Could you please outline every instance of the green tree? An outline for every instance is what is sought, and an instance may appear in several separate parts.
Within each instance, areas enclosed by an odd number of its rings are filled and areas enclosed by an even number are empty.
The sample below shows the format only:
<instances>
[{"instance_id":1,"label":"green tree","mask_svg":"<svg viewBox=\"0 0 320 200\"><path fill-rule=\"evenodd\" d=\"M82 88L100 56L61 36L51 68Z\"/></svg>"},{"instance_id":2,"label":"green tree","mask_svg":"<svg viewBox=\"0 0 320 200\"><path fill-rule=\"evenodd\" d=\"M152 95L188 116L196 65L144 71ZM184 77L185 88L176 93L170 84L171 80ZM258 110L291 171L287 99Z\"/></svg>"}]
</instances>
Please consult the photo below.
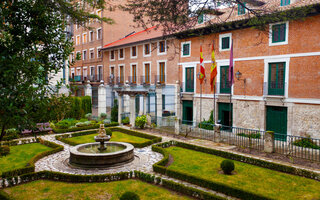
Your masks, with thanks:
<instances>
[{"instance_id":1,"label":"green tree","mask_svg":"<svg viewBox=\"0 0 320 200\"><path fill-rule=\"evenodd\" d=\"M79 4L74 0L54 0L50 1L44 0L25 0L21 1L3 0L0 6L0 93L0 130L1 128L0 141L1 141L7 128L15 127L21 130L28 128L34 130L36 121L41 117L44 118L45 108L48 104L50 92L47 75L50 73L57 73L64 65L67 58L73 49L72 43L67 37L65 31L69 22L85 24L89 19L94 18L101 20L108 23L114 22L108 18L102 18L92 13L88 7L101 8L105 8L104 0L83 0L84 3Z\"/></svg>"},{"instance_id":2,"label":"green tree","mask_svg":"<svg viewBox=\"0 0 320 200\"><path fill-rule=\"evenodd\" d=\"M111 121L114 122L118 122L118 104L117 99L114 99L114 106L112 107L111 114Z\"/></svg>"}]
</instances>

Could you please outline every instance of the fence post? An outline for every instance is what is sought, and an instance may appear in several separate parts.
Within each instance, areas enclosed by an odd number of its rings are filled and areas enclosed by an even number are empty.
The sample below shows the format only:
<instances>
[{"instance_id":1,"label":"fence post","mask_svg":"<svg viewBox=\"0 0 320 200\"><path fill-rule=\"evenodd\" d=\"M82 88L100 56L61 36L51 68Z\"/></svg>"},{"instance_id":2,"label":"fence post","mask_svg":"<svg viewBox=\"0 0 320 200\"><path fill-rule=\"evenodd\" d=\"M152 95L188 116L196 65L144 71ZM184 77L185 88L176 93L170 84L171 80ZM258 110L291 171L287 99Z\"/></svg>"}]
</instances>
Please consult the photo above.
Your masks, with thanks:
<instances>
[{"instance_id":1,"label":"fence post","mask_svg":"<svg viewBox=\"0 0 320 200\"><path fill-rule=\"evenodd\" d=\"M179 135L180 133L180 121L178 117L175 117L175 134Z\"/></svg>"},{"instance_id":2,"label":"fence post","mask_svg":"<svg viewBox=\"0 0 320 200\"><path fill-rule=\"evenodd\" d=\"M175 96L175 116L176 114L175 121L175 134L180 134L180 126L181 110L181 103L180 86L180 81L178 80L176 81Z\"/></svg>"},{"instance_id":3,"label":"fence post","mask_svg":"<svg viewBox=\"0 0 320 200\"><path fill-rule=\"evenodd\" d=\"M214 131L214 142L219 143L221 142L221 124L215 124Z\"/></svg>"},{"instance_id":4,"label":"fence post","mask_svg":"<svg viewBox=\"0 0 320 200\"><path fill-rule=\"evenodd\" d=\"M123 107L123 103L122 98L123 100L123 95L122 93L118 93L118 123L121 124L122 119Z\"/></svg>"},{"instance_id":5,"label":"fence post","mask_svg":"<svg viewBox=\"0 0 320 200\"><path fill-rule=\"evenodd\" d=\"M103 80L99 83L101 83L98 88L98 115L99 117L101 113L106 113L106 88L105 88Z\"/></svg>"},{"instance_id":6,"label":"fence post","mask_svg":"<svg viewBox=\"0 0 320 200\"><path fill-rule=\"evenodd\" d=\"M268 153L273 153L274 151L275 146L274 139L274 132L272 131L267 131L265 132L264 143L264 151Z\"/></svg>"},{"instance_id":7,"label":"fence post","mask_svg":"<svg viewBox=\"0 0 320 200\"><path fill-rule=\"evenodd\" d=\"M156 87L156 99L157 97L156 101L157 103L156 107L157 111L157 125L160 126L161 126L162 118L162 111L163 113L162 106L162 86L159 84L157 84Z\"/></svg>"},{"instance_id":8,"label":"fence post","mask_svg":"<svg viewBox=\"0 0 320 200\"><path fill-rule=\"evenodd\" d=\"M85 96L89 96L92 97L92 88L90 84L90 83L89 79L85 85L84 93L85 91Z\"/></svg>"}]
</instances>

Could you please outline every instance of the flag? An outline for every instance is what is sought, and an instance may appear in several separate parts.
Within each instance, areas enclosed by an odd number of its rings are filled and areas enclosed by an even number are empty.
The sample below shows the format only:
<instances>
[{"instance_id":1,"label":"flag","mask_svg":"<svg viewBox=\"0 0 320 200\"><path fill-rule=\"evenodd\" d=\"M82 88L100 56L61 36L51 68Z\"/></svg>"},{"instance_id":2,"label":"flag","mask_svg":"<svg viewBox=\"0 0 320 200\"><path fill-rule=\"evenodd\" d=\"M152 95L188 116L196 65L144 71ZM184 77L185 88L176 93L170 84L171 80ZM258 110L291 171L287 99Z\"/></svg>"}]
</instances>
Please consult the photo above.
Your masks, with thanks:
<instances>
[{"instance_id":1,"label":"flag","mask_svg":"<svg viewBox=\"0 0 320 200\"><path fill-rule=\"evenodd\" d=\"M231 47L230 56L229 71L229 86L231 87L233 85L234 81L233 68L234 68L233 63L233 41L231 41Z\"/></svg>"},{"instance_id":2,"label":"flag","mask_svg":"<svg viewBox=\"0 0 320 200\"><path fill-rule=\"evenodd\" d=\"M215 78L217 75L217 70L215 58L214 49L214 43L212 43L212 47L211 62L212 62L211 64L211 68L210 79L211 91L215 90L214 89L215 82Z\"/></svg>"},{"instance_id":3,"label":"flag","mask_svg":"<svg viewBox=\"0 0 320 200\"><path fill-rule=\"evenodd\" d=\"M202 45L200 45L200 74L199 76L200 84L202 84L205 77L205 69L203 63L203 58Z\"/></svg>"}]
</instances>

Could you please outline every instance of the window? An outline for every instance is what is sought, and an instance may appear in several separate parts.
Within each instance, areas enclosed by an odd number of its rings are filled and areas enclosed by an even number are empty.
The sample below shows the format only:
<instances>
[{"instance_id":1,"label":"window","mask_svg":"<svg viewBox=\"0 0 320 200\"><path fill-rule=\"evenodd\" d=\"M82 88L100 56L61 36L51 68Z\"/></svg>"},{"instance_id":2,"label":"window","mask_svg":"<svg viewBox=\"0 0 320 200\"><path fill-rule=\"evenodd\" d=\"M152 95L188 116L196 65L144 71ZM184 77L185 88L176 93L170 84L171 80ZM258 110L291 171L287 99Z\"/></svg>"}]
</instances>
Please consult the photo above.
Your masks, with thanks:
<instances>
[{"instance_id":1,"label":"window","mask_svg":"<svg viewBox=\"0 0 320 200\"><path fill-rule=\"evenodd\" d=\"M97 14L101 19L102 15L102 10L97 10ZM99 21L98 18L97 21Z\"/></svg>"},{"instance_id":2,"label":"window","mask_svg":"<svg viewBox=\"0 0 320 200\"><path fill-rule=\"evenodd\" d=\"M188 67L186 68L185 69L185 92L194 92L194 67Z\"/></svg>"},{"instance_id":3,"label":"window","mask_svg":"<svg viewBox=\"0 0 320 200\"><path fill-rule=\"evenodd\" d=\"M95 66L90 66L90 72L91 80L93 80L95 76Z\"/></svg>"},{"instance_id":4,"label":"window","mask_svg":"<svg viewBox=\"0 0 320 200\"><path fill-rule=\"evenodd\" d=\"M114 50L111 50L110 53L110 59L111 61L115 60L115 54Z\"/></svg>"},{"instance_id":5,"label":"window","mask_svg":"<svg viewBox=\"0 0 320 200\"><path fill-rule=\"evenodd\" d=\"M80 35L77 35L76 38L76 45L80 45Z\"/></svg>"},{"instance_id":6,"label":"window","mask_svg":"<svg viewBox=\"0 0 320 200\"><path fill-rule=\"evenodd\" d=\"M165 95L162 95L162 110L165 110L165 103L166 105L165 99Z\"/></svg>"},{"instance_id":7,"label":"window","mask_svg":"<svg viewBox=\"0 0 320 200\"><path fill-rule=\"evenodd\" d=\"M219 35L219 50L222 51L226 51L231 49L231 45L232 35L231 33L226 33L228 34L223 34Z\"/></svg>"},{"instance_id":8,"label":"window","mask_svg":"<svg viewBox=\"0 0 320 200\"><path fill-rule=\"evenodd\" d=\"M204 21L204 15L202 12L198 17L198 24L202 24Z\"/></svg>"},{"instance_id":9,"label":"window","mask_svg":"<svg viewBox=\"0 0 320 200\"><path fill-rule=\"evenodd\" d=\"M285 62L280 62L282 63L270 63L269 66L268 89L268 95L284 95L285 76Z\"/></svg>"},{"instance_id":10,"label":"window","mask_svg":"<svg viewBox=\"0 0 320 200\"><path fill-rule=\"evenodd\" d=\"M131 80L129 81L133 84L136 84L137 80L137 65L136 64L132 64L131 67Z\"/></svg>"},{"instance_id":11,"label":"window","mask_svg":"<svg viewBox=\"0 0 320 200\"><path fill-rule=\"evenodd\" d=\"M229 66L220 66L220 93L230 94L231 92L231 88L229 82Z\"/></svg>"},{"instance_id":12,"label":"window","mask_svg":"<svg viewBox=\"0 0 320 200\"><path fill-rule=\"evenodd\" d=\"M281 6L291 5L290 4L290 0L281 0Z\"/></svg>"},{"instance_id":13,"label":"window","mask_svg":"<svg viewBox=\"0 0 320 200\"><path fill-rule=\"evenodd\" d=\"M181 43L181 57L186 57L190 56L191 50L191 41L187 41L189 42L185 42Z\"/></svg>"},{"instance_id":14,"label":"window","mask_svg":"<svg viewBox=\"0 0 320 200\"><path fill-rule=\"evenodd\" d=\"M102 56L101 47L97 47L97 58L101 58Z\"/></svg>"},{"instance_id":15,"label":"window","mask_svg":"<svg viewBox=\"0 0 320 200\"><path fill-rule=\"evenodd\" d=\"M87 33L83 33L83 36L82 34L83 38L82 39L83 43L87 43Z\"/></svg>"},{"instance_id":16,"label":"window","mask_svg":"<svg viewBox=\"0 0 320 200\"><path fill-rule=\"evenodd\" d=\"M159 42L158 43L158 53L159 55L167 53L166 52L166 41L161 41Z\"/></svg>"},{"instance_id":17,"label":"window","mask_svg":"<svg viewBox=\"0 0 320 200\"><path fill-rule=\"evenodd\" d=\"M119 60L123 60L124 58L124 49L119 49L118 52L118 58Z\"/></svg>"},{"instance_id":18,"label":"window","mask_svg":"<svg viewBox=\"0 0 320 200\"><path fill-rule=\"evenodd\" d=\"M93 31L90 31L89 34L89 40L90 42L93 41L94 35Z\"/></svg>"},{"instance_id":19,"label":"window","mask_svg":"<svg viewBox=\"0 0 320 200\"><path fill-rule=\"evenodd\" d=\"M144 57L146 57L151 55L151 45L149 44L144 44L143 48L144 46L143 50L144 54Z\"/></svg>"},{"instance_id":20,"label":"window","mask_svg":"<svg viewBox=\"0 0 320 200\"><path fill-rule=\"evenodd\" d=\"M72 52L70 56L72 58L70 59L72 63L73 61L74 63L74 53Z\"/></svg>"},{"instance_id":21,"label":"window","mask_svg":"<svg viewBox=\"0 0 320 200\"><path fill-rule=\"evenodd\" d=\"M143 83L146 84L150 84L150 63L145 63L144 66L144 79Z\"/></svg>"},{"instance_id":22,"label":"window","mask_svg":"<svg viewBox=\"0 0 320 200\"><path fill-rule=\"evenodd\" d=\"M118 82L122 84L124 83L124 66L122 65L120 66L119 67L119 81Z\"/></svg>"},{"instance_id":23,"label":"window","mask_svg":"<svg viewBox=\"0 0 320 200\"><path fill-rule=\"evenodd\" d=\"M160 84L165 83L165 70L166 72L165 67L165 62L159 62L159 75L158 82L162 83Z\"/></svg>"},{"instance_id":24,"label":"window","mask_svg":"<svg viewBox=\"0 0 320 200\"><path fill-rule=\"evenodd\" d=\"M92 49L94 48L90 49L90 59L94 59L94 49Z\"/></svg>"},{"instance_id":25,"label":"window","mask_svg":"<svg viewBox=\"0 0 320 200\"><path fill-rule=\"evenodd\" d=\"M83 60L86 60L87 58L87 50L83 50Z\"/></svg>"},{"instance_id":26,"label":"window","mask_svg":"<svg viewBox=\"0 0 320 200\"><path fill-rule=\"evenodd\" d=\"M103 39L102 38L102 30L103 29L99 28L97 30L97 40Z\"/></svg>"},{"instance_id":27,"label":"window","mask_svg":"<svg viewBox=\"0 0 320 200\"><path fill-rule=\"evenodd\" d=\"M81 60L81 55L80 51L77 51L76 54L76 60Z\"/></svg>"},{"instance_id":28,"label":"window","mask_svg":"<svg viewBox=\"0 0 320 200\"><path fill-rule=\"evenodd\" d=\"M244 3L244 6L239 3L238 4L238 15L242 15L246 13L246 9L245 8L246 4L244 1L243 5Z\"/></svg>"},{"instance_id":29,"label":"window","mask_svg":"<svg viewBox=\"0 0 320 200\"><path fill-rule=\"evenodd\" d=\"M83 67L83 76L84 80L87 80L87 67Z\"/></svg>"},{"instance_id":30,"label":"window","mask_svg":"<svg viewBox=\"0 0 320 200\"><path fill-rule=\"evenodd\" d=\"M103 80L103 66L99 65L101 66L98 66L98 74L97 75L98 81Z\"/></svg>"},{"instance_id":31,"label":"window","mask_svg":"<svg viewBox=\"0 0 320 200\"><path fill-rule=\"evenodd\" d=\"M289 23L287 22L282 23L270 24L270 30L269 30L271 34L270 33L269 44L270 46L281 45L288 44L288 29Z\"/></svg>"},{"instance_id":32,"label":"window","mask_svg":"<svg viewBox=\"0 0 320 200\"><path fill-rule=\"evenodd\" d=\"M137 46L133 46L132 48L131 46L131 58L136 58L137 56Z\"/></svg>"}]
</instances>

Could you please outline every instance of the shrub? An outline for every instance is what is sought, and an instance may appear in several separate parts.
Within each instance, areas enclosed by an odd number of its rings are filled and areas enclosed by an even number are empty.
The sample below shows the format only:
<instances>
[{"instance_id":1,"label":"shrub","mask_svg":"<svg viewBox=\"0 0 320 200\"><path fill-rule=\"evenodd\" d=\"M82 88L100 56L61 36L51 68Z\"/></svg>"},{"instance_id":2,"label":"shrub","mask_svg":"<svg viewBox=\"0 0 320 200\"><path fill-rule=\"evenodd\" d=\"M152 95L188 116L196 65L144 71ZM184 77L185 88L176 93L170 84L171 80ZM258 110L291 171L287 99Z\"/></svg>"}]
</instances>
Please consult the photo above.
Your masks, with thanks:
<instances>
[{"instance_id":1,"label":"shrub","mask_svg":"<svg viewBox=\"0 0 320 200\"><path fill-rule=\"evenodd\" d=\"M7 141L19 138L19 131L18 131L14 128L9 129L5 130L6 133L4 137L3 136L3 140Z\"/></svg>"},{"instance_id":2,"label":"shrub","mask_svg":"<svg viewBox=\"0 0 320 200\"><path fill-rule=\"evenodd\" d=\"M122 194L119 200L140 200L139 196L137 194L133 192L124 192L126 193Z\"/></svg>"},{"instance_id":3,"label":"shrub","mask_svg":"<svg viewBox=\"0 0 320 200\"><path fill-rule=\"evenodd\" d=\"M71 126L70 122L69 122L65 120L61 120L63 121L59 121L59 122L55 124L55 127L59 129L66 129L70 127Z\"/></svg>"},{"instance_id":4,"label":"shrub","mask_svg":"<svg viewBox=\"0 0 320 200\"><path fill-rule=\"evenodd\" d=\"M5 156L9 154L10 152L10 147L6 145L2 145L4 146L0 146L0 156Z\"/></svg>"},{"instance_id":5,"label":"shrub","mask_svg":"<svg viewBox=\"0 0 320 200\"><path fill-rule=\"evenodd\" d=\"M104 122L102 123L106 124L110 124L111 123L110 119L106 119L102 121Z\"/></svg>"},{"instance_id":6,"label":"shrub","mask_svg":"<svg viewBox=\"0 0 320 200\"><path fill-rule=\"evenodd\" d=\"M114 99L114 106L112 107L111 114L111 121L116 122L118 122L118 104L117 99Z\"/></svg>"},{"instance_id":7,"label":"shrub","mask_svg":"<svg viewBox=\"0 0 320 200\"><path fill-rule=\"evenodd\" d=\"M223 170L224 174L231 174L234 169L235 169L234 162L230 160L223 160L220 165L221 169Z\"/></svg>"},{"instance_id":8,"label":"shrub","mask_svg":"<svg viewBox=\"0 0 320 200\"><path fill-rule=\"evenodd\" d=\"M91 119L92 121L92 113L87 113L86 115L85 113L85 118L88 118L86 119L90 121Z\"/></svg>"},{"instance_id":9,"label":"shrub","mask_svg":"<svg viewBox=\"0 0 320 200\"><path fill-rule=\"evenodd\" d=\"M124 124L129 124L130 122L130 121L129 117L124 117L126 118L122 119L121 123Z\"/></svg>"},{"instance_id":10,"label":"shrub","mask_svg":"<svg viewBox=\"0 0 320 200\"><path fill-rule=\"evenodd\" d=\"M106 128L105 131L106 131L106 135L112 136L112 131L108 128Z\"/></svg>"},{"instance_id":11,"label":"shrub","mask_svg":"<svg viewBox=\"0 0 320 200\"><path fill-rule=\"evenodd\" d=\"M260 139L261 138L261 134L259 133L248 133L250 134L243 133L239 133L236 135L250 138L256 139Z\"/></svg>"},{"instance_id":12,"label":"shrub","mask_svg":"<svg viewBox=\"0 0 320 200\"><path fill-rule=\"evenodd\" d=\"M105 113L101 113L100 115L100 119L103 120L107 118L107 114Z\"/></svg>"},{"instance_id":13,"label":"shrub","mask_svg":"<svg viewBox=\"0 0 320 200\"><path fill-rule=\"evenodd\" d=\"M206 121L207 120L203 120L203 121L199 123L198 127L204 129L209 130L213 130L214 128L215 121L214 123L214 118L213 109L210 114L210 116L208 120Z\"/></svg>"},{"instance_id":14,"label":"shrub","mask_svg":"<svg viewBox=\"0 0 320 200\"><path fill-rule=\"evenodd\" d=\"M142 129L144 128L147 122L147 119L145 115L143 115L138 117L137 117L135 121L135 125Z\"/></svg>"},{"instance_id":15,"label":"shrub","mask_svg":"<svg viewBox=\"0 0 320 200\"><path fill-rule=\"evenodd\" d=\"M306 148L319 149L320 149L320 146L318 145L313 141L312 140L311 138L303 138L299 139L293 142L294 145Z\"/></svg>"},{"instance_id":16,"label":"shrub","mask_svg":"<svg viewBox=\"0 0 320 200\"><path fill-rule=\"evenodd\" d=\"M85 122L79 122L74 125L77 127L82 127L87 126Z\"/></svg>"}]
</instances>

